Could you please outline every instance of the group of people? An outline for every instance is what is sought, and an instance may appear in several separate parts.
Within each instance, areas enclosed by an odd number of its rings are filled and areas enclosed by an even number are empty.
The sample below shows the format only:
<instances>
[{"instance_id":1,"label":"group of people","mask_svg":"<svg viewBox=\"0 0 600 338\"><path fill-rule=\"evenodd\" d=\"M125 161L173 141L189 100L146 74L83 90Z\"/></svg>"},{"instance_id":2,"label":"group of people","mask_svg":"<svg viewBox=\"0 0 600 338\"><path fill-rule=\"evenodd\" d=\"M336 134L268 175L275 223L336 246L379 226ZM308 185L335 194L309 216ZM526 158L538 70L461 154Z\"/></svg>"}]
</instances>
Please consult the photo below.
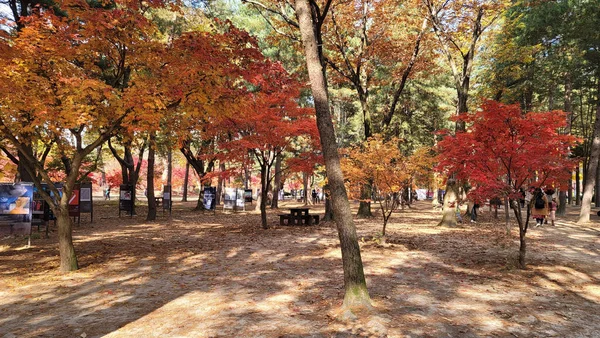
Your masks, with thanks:
<instances>
[{"instance_id":1,"label":"group of people","mask_svg":"<svg viewBox=\"0 0 600 338\"><path fill-rule=\"evenodd\" d=\"M540 188L533 188L532 186L526 194L525 199L526 203L528 201L532 216L536 221L535 227L539 227L545 225L550 220L552 226L555 226L556 215L556 211L558 207L558 203L555 197L553 197L553 191L544 191Z\"/></svg>"},{"instance_id":2,"label":"group of people","mask_svg":"<svg viewBox=\"0 0 600 338\"><path fill-rule=\"evenodd\" d=\"M528 204L532 218L535 219L536 223L535 227L539 227L549 223L555 227L556 213L559 204L554 196L554 191L550 189L545 191L541 188L531 187L526 191L522 190L522 195L521 204L523 208ZM476 201L472 206L470 216L470 222L475 223L477 220L478 212L480 208L480 204ZM456 216L459 223L463 221L461 216L460 203L454 202L449 206L456 209ZM492 206L498 206L501 204L491 199L490 204Z\"/></svg>"}]
</instances>

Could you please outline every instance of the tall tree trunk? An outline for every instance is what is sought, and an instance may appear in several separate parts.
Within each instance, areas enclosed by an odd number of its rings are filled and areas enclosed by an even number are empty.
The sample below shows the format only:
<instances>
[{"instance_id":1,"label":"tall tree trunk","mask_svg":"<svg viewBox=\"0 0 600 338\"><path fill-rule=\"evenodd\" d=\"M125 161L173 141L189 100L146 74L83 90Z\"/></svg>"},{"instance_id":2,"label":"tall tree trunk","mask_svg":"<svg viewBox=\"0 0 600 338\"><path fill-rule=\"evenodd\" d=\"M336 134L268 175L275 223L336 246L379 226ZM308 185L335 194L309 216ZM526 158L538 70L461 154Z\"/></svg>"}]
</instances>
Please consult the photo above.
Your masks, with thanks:
<instances>
[{"instance_id":1,"label":"tall tree trunk","mask_svg":"<svg viewBox=\"0 0 600 338\"><path fill-rule=\"evenodd\" d=\"M282 159L282 155L283 154L279 153L276 158L275 167L274 181L272 193L273 197L271 203L271 208L274 209L278 209L278 206L279 192L281 188L281 173Z\"/></svg>"},{"instance_id":2,"label":"tall tree trunk","mask_svg":"<svg viewBox=\"0 0 600 338\"><path fill-rule=\"evenodd\" d=\"M220 161L219 168L220 174L218 179L217 190L216 194L217 194L215 202L218 206L221 202L221 198L223 193L224 187L224 180L222 176L226 169L225 164L224 162Z\"/></svg>"},{"instance_id":3,"label":"tall tree trunk","mask_svg":"<svg viewBox=\"0 0 600 338\"><path fill-rule=\"evenodd\" d=\"M261 195L260 202L259 206L260 206L261 219L262 229L268 229L266 207L268 195L269 172L270 168L264 163L261 167Z\"/></svg>"},{"instance_id":4,"label":"tall tree trunk","mask_svg":"<svg viewBox=\"0 0 600 338\"><path fill-rule=\"evenodd\" d=\"M304 195L303 196L303 201L304 205L308 205L309 203L309 196L311 196L311 195L308 188L308 174L305 172L302 173L303 181L303 191Z\"/></svg>"},{"instance_id":5,"label":"tall tree trunk","mask_svg":"<svg viewBox=\"0 0 600 338\"><path fill-rule=\"evenodd\" d=\"M576 176L575 199L575 205L577 206L581 205L581 177L580 173L581 173L580 163L578 162L576 169L575 178Z\"/></svg>"},{"instance_id":6,"label":"tall tree trunk","mask_svg":"<svg viewBox=\"0 0 600 338\"><path fill-rule=\"evenodd\" d=\"M170 146L169 147L167 154L167 185L171 186L172 184L172 171L173 173L172 166L172 150Z\"/></svg>"},{"instance_id":7,"label":"tall tree trunk","mask_svg":"<svg viewBox=\"0 0 600 338\"><path fill-rule=\"evenodd\" d=\"M598 163L597 166L596 176L595 189L595 193L594 197L595 201L595 207L600 207L600 163Z\"/></svg>"},{"instance_id":8,"label":"tall tree trunk","mask_svg":"<svg viewBox=\"0 0 600 338\"><path fill-rule=\"evenodd\" d=\"M327 85L322 60L317 43L319 30L314 31L317 24L313 25L311 8L307 0L295 0L295 7L306 57L306 61L317 118L317 122L332 200L333 208L341 247L344 277L345 294L343 306L347 309L371 307L355 226L353 220L341 169L334 128L330 112L328 101Z\"/></svg>"},{"instance_id":9,"label":"tall tree trunk","mask_svg":"<svg viewBox=\"0 0 600 338\"><path fill-rule=\"evenodd\" d=\"M588 162L587 173L584 177L585 181L583 192L583 196L578 223L584 223L589 222L590 219L591 203L593 192L596 181L596 175L598 166L598 162L600 158L600 78L597 84L597 103L595 120L593 134L593 138L591 144L591 151L590 158Z\"/></svg>"},{"instance_id":10,"label":"tall tree trunk","mask_svg":"<svg viewBox=\"0 0 600 338\"><path fill-rule=\"evenodd\" d=\"M571 134L572 116L572 83L571 78L569 73L565 74L566 79L565 86L564 101L564 105L563 110L567 113L566 120L565 134ZM568 182L568 189L563 189L559 191L559 205L557 209L556 214L561 216L566 214L566 209L567 203L571 204L572 198L572 179L570 174Z\"/></svg>"},{"instance_id":11,"label":"tall tree trunk","mask_svg":"<svg viewBox=\"0 0 600 338\"><path fill-rule=\"evenodd\" d=\"M184 178L183 191L182 202L187 202L188 198L188 191L189 177L189 173L190 167L189 162L186 161L185 173Z\"/></svg>"},{"instance_id":12,"label":"tall tree trunk","mask_svg":"<svg viewBox=\"0 0 600 338\"><path fill-rule=\"evenodd\" d=\"M148 202L148 212L146 220L149 221L153 221L156 219L157 209L154 191L155 187L154 186L155 153L156 147L156 136L155 132L151 132L150 135L148 152L147 171L147 194L146 194ZM168 201L163 201L164 203Z\"/></svg>"}]
</instances>

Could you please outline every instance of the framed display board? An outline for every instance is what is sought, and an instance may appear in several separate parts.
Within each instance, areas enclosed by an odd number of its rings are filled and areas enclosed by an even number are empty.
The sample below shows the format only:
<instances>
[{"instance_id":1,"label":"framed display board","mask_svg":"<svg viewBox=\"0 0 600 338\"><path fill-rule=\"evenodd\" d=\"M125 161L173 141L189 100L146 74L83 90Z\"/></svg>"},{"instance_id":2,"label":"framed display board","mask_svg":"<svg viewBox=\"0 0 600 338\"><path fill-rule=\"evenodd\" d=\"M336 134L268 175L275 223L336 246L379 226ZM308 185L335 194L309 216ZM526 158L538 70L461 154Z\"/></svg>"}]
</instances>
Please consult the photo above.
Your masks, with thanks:
<instances>
[{"instance_id":1,"label":"framed display board","mask_svg":"<svg viewBox=\"0 0 600 338\"><path fill-rule=\"evenodd\" d=\"M168 210L171 214L172 200L171 185L165 185L163 189L163 214L165 210Z\"/></svg>"},{"instance_id":2,"label":"framed display board","mask_svg":"<svg viewBox=\"0 0 600 338\"><path fill-rule=\"evenodd\" d=\"M33 183L27 183L23 182L15 184L0 184L0 233L5 234L17 234L26 235L31 233L32 210L33 194Z\"/></svg>"},{"instance_id":3,"label":"framed display board","mask_svg":"<svg viewBox=\"0 0 600 338\"><path fill-rule=\"evenodd\" d=\"M204 187L203 199L203 203L205 210L216 210L216 187Z\"/></svg>"},{"instance_id":4,"label":"framed display board","mask_svg":"<svg viewBox=\"0 0 600 338\"><path fill-rule=\"evenodd\" d=\"M131 185L121 184L119 194L119 216L121 215L121 211L129 212L130 216L133 217L134 202L133 197L133 186Z\"/></svg>"}]
</instances>

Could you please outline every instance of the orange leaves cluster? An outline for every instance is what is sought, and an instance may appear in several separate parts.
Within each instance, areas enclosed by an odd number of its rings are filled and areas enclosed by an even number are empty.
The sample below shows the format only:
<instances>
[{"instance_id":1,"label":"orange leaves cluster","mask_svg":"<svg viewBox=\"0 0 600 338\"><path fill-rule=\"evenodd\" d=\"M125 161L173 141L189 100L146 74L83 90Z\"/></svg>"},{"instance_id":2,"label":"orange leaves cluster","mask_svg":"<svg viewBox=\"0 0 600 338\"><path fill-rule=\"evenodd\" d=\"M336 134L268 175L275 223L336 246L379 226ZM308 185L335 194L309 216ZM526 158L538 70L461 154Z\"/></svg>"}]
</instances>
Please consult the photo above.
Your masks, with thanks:
<instances>
[{"instance_id":1,"label":"orange leaves cluster","mask_svg":"<svg viewBox=\"0 0 600 338\"><path fill-rule=\"evenodd\" d=\"M491 198L499 195L516 197L520 187L534 185L558 187L566 183L574 166L573 160L569 159L569 148L575 145L577 141L575 137L559 133L559 129L566 125L566 114L561 111L523 113L518 105L506 105L488 100L479 110L462 117L470 127L467 132L458 133L454 136L447 136L438 144L439 160L438 170L447 173L455 173L459 179L469 180L475 187L479 198Z\"/></svg>"},{"instance_id":2,"label":"orange leaves cluster","mask_svg":"<svg viewBox=\"0 0 600 338\"><path fill-rule=\"evenodd\" d=\"M386 141L381 135L375 135L360 145L346 150L345 155L341 162L344 175L349 185L348 190L351 195L358 195L360 186L371 183L381 194L385 195L399 192L410 184L411 178L411 174L407 159L399 150L398 145L400 141L396 137Z\"/></svg>"}]
</instances>

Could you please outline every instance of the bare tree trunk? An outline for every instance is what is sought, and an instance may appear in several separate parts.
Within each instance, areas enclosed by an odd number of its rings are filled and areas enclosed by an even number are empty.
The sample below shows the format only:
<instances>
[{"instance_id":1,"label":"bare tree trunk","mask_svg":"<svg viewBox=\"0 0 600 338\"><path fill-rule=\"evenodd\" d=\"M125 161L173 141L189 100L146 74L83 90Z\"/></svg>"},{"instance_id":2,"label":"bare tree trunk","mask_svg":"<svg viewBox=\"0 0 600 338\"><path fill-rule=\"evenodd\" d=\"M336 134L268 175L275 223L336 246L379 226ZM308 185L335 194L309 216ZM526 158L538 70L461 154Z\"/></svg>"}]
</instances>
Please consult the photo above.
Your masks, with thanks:
<instances>
[{"instance_id":1,"label":"bare tree trunk","mask_svg":"<svg viewBox=\"0 0 600 338\"><path fill-rule=\"evenodd\" d=\"M446 191L443 200L443 209L442 211L443 215L442 219L438 224L438 226L456 227L457 225L456 215L455 208L450 205L456 205L457 201L457 184L455 179L449 178L446 187Z\"/></svg>"},{"instance_id":2,"label":"bare tree trunk","mask_svg":"<svg viewBox=\"0 0 600 338\"><path fill-rule=\"evenodd\" d=\"M576 193L575 200L575 205L577 206L581 205L581 180L580 171L581 173L580 163L578 163L576 168L576 172L575 176L576 178L576 182L575 195Z\"/></svg>"},{"instance_id":3,"label":"bare tree trunk","mask_svg":"<svg viewBox=\"0 0 600 338\"><path fill-rule=\"evenodd\" d=\"M155 132L151 132L149 139L148 157L147 166L147 191L146 195L148 202L148 212L147 216L146 221L153 221L156 219L157 209L154 191L155 187L154 186L155 153L156 149L156 136Z\"/></svg>"},{"instance_id":4,"label":"bare tree trunk","mask_svg":"<svg viewBox=\"0 0 600 338\"><path fill-rule=\"evenodd\" d=\"M220 175L218 179L217 190L216 194L217 194L215 203L218 205L221 203L221 197L223 193L224 187L224 180L221 175ZM221 174L225 172L226 168L224 162L220 162L219 167L219 169Z\"/></svg>"},{"instance_id":5,"label":"bare tree trunk","mask_svg":"<svg viewBox=\"0 0 600 338\"><path fill-rule=\"evenodd\" d=\"M188 192L189 177L189 173L190 167L189 162L186 161L186 166L184 179L183 190L182 202L187 202Z\"/></svg>"},{"instance_id":6,"label":"bare tree trunk","mask_svg":"<svg viewBox=\"0 0 600 338\"><path fill-rule=\"evenodd\" d=\"M272 192L273 197L271 203L271 208L274 209L278 209L279 192L281 187L281 173L282 159L282 155L283 154L279 153L276 158L275 167L274 182Z\"/></svg>"},{"instance_id":7,"label":"bare tree trunk","mask_svg":"<svg viewBox=\"0 0 600 338\"><path fill-rule=\"evenodd\" d=\"M505 219L506 231L507 235L509 235L511 230L510 219L510 217L509 198L507 197L504 198L505 215ZM496 208L496 219L497 217L497 206Z\"/></svg>"},{"instance_id":8,"label":"bare tree trunk","mask_svg":"<svg viewBox=\"0 0 600 338\"><path fill-rule=\"evenodd\" d=\"M594 194L595 202L595 207L600 207L600 163L598 163L597 166L596 176L595 189L595 196Z\"/></svg>"},{"instance_id":9,"label":"bare tree trunk","mask_svg":"<svg viewBox=\"0 0 600 338\"><path fill-rule=\"evenodd\" d=\"M589 222L590 219L591 203L594 187L596 183L596 177L599 158L600 160L600 80L598 80L598 85L596 114L593 133L593 138L591 144L591 151L590 158L588 162L587 173L585 176L585 181L579 218L577 223L579 224Z\"/></svg>"},{"instance_id":10,"label":"bare tree trunk","mask_svg":"<svg viewBox=\"0 0 600 338\"><path fill-rule=\"evenodd\" d=\"M172 171L173 173L172 166L172 150L170 146L169 147L167 154L167 185L171 186L172 184Z\"/></svg>"},{"instance_id":11,"label":"bare tree trunk","mask_svg":"<svg viewBox=\"0 0 600 338\"><path fill-rule=\"evenodd\" d=\"M372 195L372 185L370 182L367 184L363 184L361 187L361 200L359 203L359 208L356 216L363 217L371 217L373 216L371 208L371 204L369 201Z\"/></svg>"},{"instance_id":12,"label":"bare tree trunk","mask_svg":"<svg viewBox=\"0 0 600 338\"><path fill-rule=\"evenodd\" d=\"M267 199L268 193L269 173L270 169L267 165L263 164L261 167L261 196L259 206L260 208L262 229L268 229L267 217L266 210Z\"/></svg>"},{"instance_id":13,"label":"bare tree trunk","mask_svg":"<svg viewBox=\"0 0 600 338\"><path fill-rule=\"evenodd\" d=\"M78 263L72 239L72 221L68 213L68 199L65 194L61 200L59 207L60 211L56 216L57 220L58 236L60 259L60 272L68 272L78 270Z\"/></svg>"},{"instance_id":14,"label":"bare tree trunk","mask_svg":"<svg viewBox=\"0 0 600 338\"><path fill-rule=\"evenodd\" d=\"M324 157L334 213L341 247L344 276L345 293L343 307L347 309L371 307L358 240L344 183L335 136L335 132L329 108L327 86L321 57L317 43L318 39L316 34L320 34L320 30L315 31L312 18L313 14L307 0L295 0L295 7L303 44L305 50L306 60L317 117L317 125L321 140L321 144Z\"/></svg>"}]
</instances>

